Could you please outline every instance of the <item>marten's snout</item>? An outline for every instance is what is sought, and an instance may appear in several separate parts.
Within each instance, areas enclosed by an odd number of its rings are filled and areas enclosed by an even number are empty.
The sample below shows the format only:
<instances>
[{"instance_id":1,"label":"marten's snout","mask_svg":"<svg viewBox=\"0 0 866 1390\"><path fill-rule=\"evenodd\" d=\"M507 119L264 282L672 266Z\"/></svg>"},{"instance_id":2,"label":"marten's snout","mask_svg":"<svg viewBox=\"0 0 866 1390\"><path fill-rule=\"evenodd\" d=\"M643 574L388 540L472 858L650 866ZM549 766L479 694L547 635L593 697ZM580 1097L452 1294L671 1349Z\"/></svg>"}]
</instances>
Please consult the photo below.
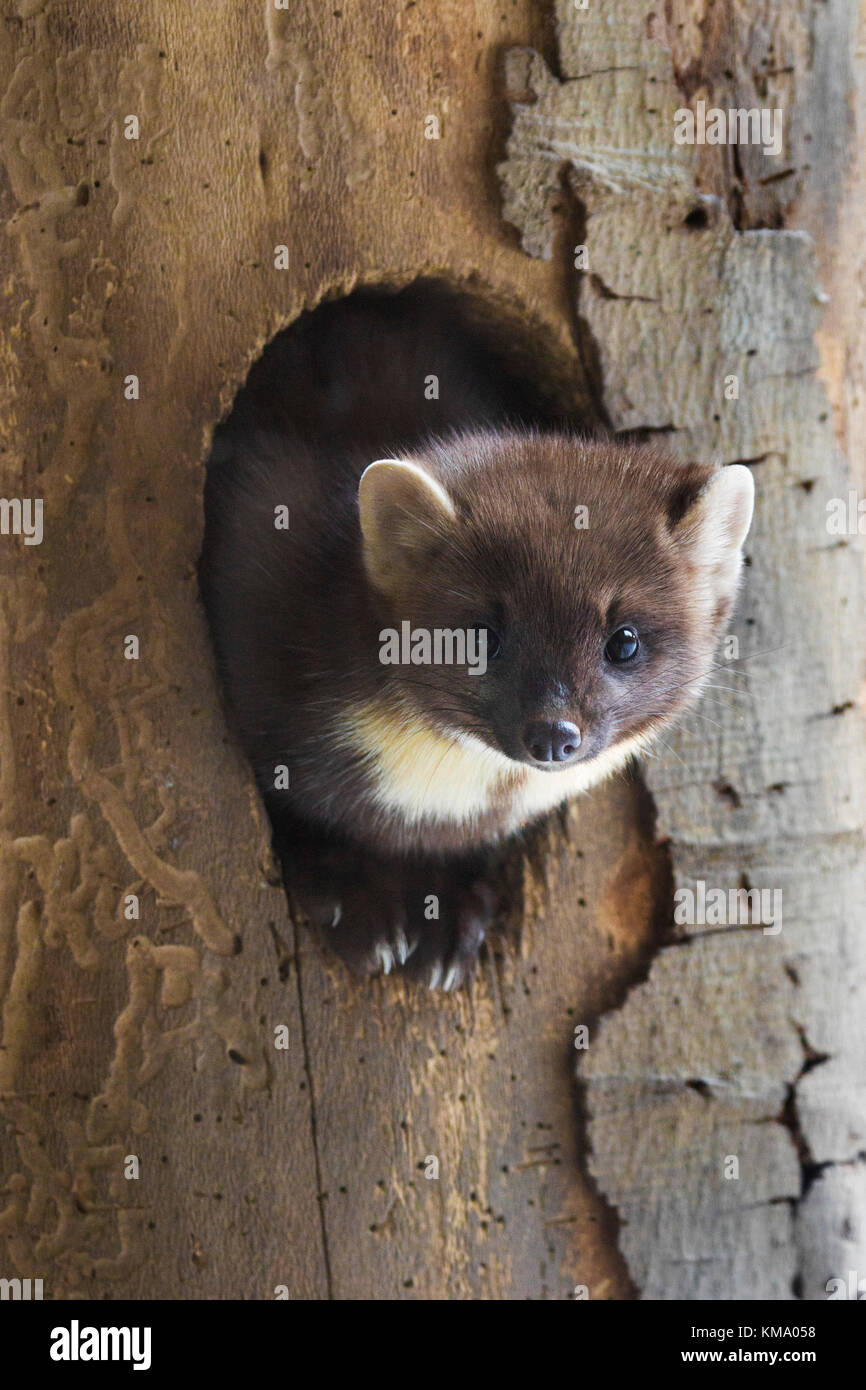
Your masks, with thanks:
<instances>
[{"instance_id":1,"label":"marten's snout","mask_svg":"<svg viewBox=\"0 0 866 1390\"><path fill-rule=\"evenodd\" d=\"M564 721L549 722L537 721L527 725L523 735L524 745L531 757L538 763L568 763L577 753L581 742L581 733L575 724Z\"/></svg>"}]
</instances>

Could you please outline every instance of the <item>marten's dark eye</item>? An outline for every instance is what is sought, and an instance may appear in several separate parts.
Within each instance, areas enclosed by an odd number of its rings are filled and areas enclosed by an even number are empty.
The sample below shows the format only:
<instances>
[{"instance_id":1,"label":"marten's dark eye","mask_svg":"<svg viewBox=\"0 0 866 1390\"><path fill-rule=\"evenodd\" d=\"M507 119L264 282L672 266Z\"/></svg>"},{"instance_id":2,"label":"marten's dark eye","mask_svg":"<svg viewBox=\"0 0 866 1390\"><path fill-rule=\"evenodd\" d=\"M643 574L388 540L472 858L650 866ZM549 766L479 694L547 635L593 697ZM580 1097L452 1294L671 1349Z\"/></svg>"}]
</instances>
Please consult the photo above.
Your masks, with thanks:
<instances>
[{"instance_id":1,"label":"marten's dark eye","mask_svg":"<svg viewBox=\"0 0 866 1390\"><path fill-rule=\"evenodd\" d=\"M479 634L479 639L482 633L486 635L486 655L488 661L495 659L501 654L502 648L502 641L498 634L490 627L484 624L479 624L476 629Z\"/></svg>"},{"instance_id":2,"label":"marten's dark eye","mask_svg":"<svg viewBox=\"0 0 866 1390\"><path fill-rule=\"evenodd\" d=\"M628 625L624 625L615 631L608 641L605 648L605 654L608 660L616 664L624 664L630 662L637 654L640 644L637 632L634 628Z\"/></svg>"}]
</instances>

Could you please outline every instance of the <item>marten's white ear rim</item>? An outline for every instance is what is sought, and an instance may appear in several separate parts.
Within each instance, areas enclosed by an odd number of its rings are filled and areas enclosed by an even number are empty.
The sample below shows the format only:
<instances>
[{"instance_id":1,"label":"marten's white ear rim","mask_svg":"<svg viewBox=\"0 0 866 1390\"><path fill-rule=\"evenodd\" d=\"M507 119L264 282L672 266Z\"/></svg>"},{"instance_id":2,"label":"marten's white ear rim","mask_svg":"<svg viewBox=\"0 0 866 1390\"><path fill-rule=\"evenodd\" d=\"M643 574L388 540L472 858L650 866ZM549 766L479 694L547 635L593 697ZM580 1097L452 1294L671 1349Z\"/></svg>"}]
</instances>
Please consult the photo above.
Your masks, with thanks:
<instances>
[{"instance_id":1,"label":"marten's white ear rim","mask_svg":"<svg viewBox=\"0 0 866 1390\"><path fill-rule=\"evenodd\" d=\"M421 465L413 461L388 458L374 461L365 468L359 483L358 498L365 567L373 584L387 593L399 589L430 547L457 518L456 508L446 489Z\"/></svg>"},{"instance_id":2,"label":"marten's white ear rim","mask_svg":"<svg viewBox=\"0 0 866 1390\"><path fill-rule=\"evenodd\" d=\"M732 464L720 468L712 477L677 525L676 534L692 551L695 562L702 565L717 566L739 553L749 531L754 509L755 490L752 473L744 464Z\"/></svg>"},{"instance_id":3,"label":"marten's white ear rim","mask_svg":"<svg viewBox=\"0 0 866 1390\"><path fill-rule=\"evenodd\" d=\"M751 470L743 464L731 464L722 468L709 484L713 497L713 508L723 517L729 545L738 550L743 545L750 528L754 510L755 494L754 480Z\"/></svg>"},{"instance_id":4,"label":"marten's white ear rim","mask_svg":"<svg viewBox=\"0 0 866 1390\"><path fill-rule=\"evenodd\" d=\"M359 484L359 501L362 511L362 528L365 498L373 503L385 501L392 505L402 505L414 496L429 508L432 502L433 510L439 510L450 519L456 518L456 511L451 498L445 489L429 472L416 462L391 458L373 461L364 469Z\"/></svg>"}]
</instances>

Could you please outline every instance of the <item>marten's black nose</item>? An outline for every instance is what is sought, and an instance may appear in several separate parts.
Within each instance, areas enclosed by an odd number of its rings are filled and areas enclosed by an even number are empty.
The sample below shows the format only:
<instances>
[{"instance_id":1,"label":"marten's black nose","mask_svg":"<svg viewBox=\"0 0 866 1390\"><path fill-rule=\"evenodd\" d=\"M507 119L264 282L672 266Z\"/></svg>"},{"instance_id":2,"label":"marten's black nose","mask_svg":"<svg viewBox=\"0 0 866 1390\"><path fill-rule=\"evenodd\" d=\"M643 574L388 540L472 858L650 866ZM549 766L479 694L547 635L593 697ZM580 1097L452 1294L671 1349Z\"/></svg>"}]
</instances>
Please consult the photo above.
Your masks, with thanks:
<instances>
[{"instance_id":1,"label":"marten's black nose","mask_svg":"<svg viewBox=\"0 0 866 1390\"><path fill-rule=\"evenodd\" d=\"M537 762L554 762L559 763L568 761L577 753L581 740L580 731L574 724L562 721L556 722L536 722L529 724L524 732L524 743L527 750Z\"/></svg>"}]
</instances>

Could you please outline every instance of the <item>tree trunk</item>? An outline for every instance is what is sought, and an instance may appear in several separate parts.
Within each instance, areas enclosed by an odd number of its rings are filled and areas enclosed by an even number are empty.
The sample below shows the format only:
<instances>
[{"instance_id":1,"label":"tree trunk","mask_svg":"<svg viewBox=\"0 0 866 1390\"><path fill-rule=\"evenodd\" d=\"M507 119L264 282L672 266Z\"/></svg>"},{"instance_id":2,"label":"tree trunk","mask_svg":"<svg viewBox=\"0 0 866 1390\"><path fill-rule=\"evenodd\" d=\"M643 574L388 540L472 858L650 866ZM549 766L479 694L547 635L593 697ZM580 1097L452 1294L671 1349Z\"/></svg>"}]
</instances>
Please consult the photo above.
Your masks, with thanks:
<instances>
[{"instance_id":1,"label":"tree trunk","mask_svg":"<svg viewBox=\"0 0 866 1390\"><path fill-rule=\"evenodd\" d=\"M764 4L725 23L697 0L672 0L666 22L632 0L546 6L446 0L435 8L220 2L206 11L144 0L137 7L19 0L4 23L0 133L5 164L3 496L45 500L42 544L0 537L1 999L0 1275L43 1278L46 1297L272 1298L282 1285L293 1298L566 1298L583 1285L591 1297L823 1297L826 1279L866 1265L862 892L861 559L853 540L828 535L826 503L854 486L840 449L862 424L857 223L865 182L846 162L856 103L853 2ZM303 309L361 282L400 283L433 271L466 288L536 342L539 375L567 376L576 408L595 390L614 429L663 430L683 457L751 462L760 495L733 660L696 714L642 774L607 785L537 834L531 855L513 854L514 917L465 996L429 995L393 979L357 984L288 915L250 773L227 736L196 587L204 461L211 432L263 345ZM673 145L674 110L704 93L719 106L785 108L784 153ZM783 890L782 930L672 926L672 890L697 884ZM833 296L821 322L818 272ZM590 1026L589 1050L574 1049L579 1024Z\"/></svg>"}]
</instances>

